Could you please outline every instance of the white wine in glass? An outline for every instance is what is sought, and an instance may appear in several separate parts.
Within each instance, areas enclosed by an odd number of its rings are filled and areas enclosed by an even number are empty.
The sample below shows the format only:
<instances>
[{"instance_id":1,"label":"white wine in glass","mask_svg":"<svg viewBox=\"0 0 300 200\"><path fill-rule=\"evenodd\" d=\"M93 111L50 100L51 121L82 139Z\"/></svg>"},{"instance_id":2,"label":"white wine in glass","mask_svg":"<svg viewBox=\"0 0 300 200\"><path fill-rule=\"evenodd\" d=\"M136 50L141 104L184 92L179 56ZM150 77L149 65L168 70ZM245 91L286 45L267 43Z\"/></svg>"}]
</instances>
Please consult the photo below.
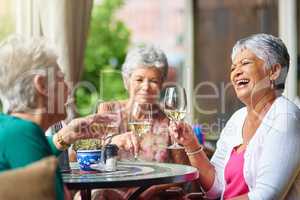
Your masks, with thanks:
<instances>
[{"instance_id":1,"label":"white wine in glass","mask_svg":"<svg viewBox=\"0 0 300 200\"><path fill-rule=\"evenodd\" d=\"M131 130L135 133L136 133L138 137L142 137L144 134L148 133L151 129L151 123L146 121L142 121L140 122L129 122L128 124L130 128L130 130Z\"/></svg>"},{"instance_id":2,"label":"white wine in glass","mask_svg":"<svg viewBox=\"0 0 300 200\"><path fill-rule=\"evenodd\" d=\"M138 139L141 139L143 135L151 131L152 123L152 104L146 103L142 103L134 102L132 105L130 112L129 118L128 125L131 131L138 136ZM138 154L136 151L134 156L135 160L138 160Z\"/></svg>"},{"instance_id":3,"label":"white wine in glass","mask_svg":"<svg viewBox=\"0 0 300 200\"><path fill-rule=\"evenodd\" d=\"M187 111L176 110L168 109L164 109L164 112L168 118L174 121L179 121L184 119L186 112Z\"/></svg>"},{"instance_id":4,"label":"white wine in glass","mask_svg":"<svg viewBox=\"0 0 300 200\"><path fill-rule=\"evenodd\" d=\"M187 103L186 93L184 88L179 86L172 86L167 88L166 87L164 100L163 105L164 109L163 107L164 112L168 118L172 121L180 121L184 119L186 113ZM167 147L173 149L179 149L184 148L175 141L174 142L171 146Z\"/></svg>"}]
</instances>

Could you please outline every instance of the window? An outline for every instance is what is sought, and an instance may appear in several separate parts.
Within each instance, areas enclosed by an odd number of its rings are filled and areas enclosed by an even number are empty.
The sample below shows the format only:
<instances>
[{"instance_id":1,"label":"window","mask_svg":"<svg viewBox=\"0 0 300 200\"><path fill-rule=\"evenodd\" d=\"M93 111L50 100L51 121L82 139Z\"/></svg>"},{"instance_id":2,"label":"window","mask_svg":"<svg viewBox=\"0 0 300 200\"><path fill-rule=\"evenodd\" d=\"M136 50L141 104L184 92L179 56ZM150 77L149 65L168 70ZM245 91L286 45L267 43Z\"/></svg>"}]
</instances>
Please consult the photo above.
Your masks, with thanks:
<instances>
[{"instance_id":1,"label":"window","mask_svg":"<svg viewBox=\"0 0 300 200\"><path fill-rule=\"evenodd\" d=\"M155 1L149 0L142 1L138 0L96 0L93 8L91 22L85 55L85 67L82 80L90 82L95 88L93 92L85 90L81 88L77 90L76 97L77 106L80 114L83 115L88 114L96 98L104 100L112 100L127 99L126 91L123 85L122 76L120 71L129 47L138 43L150 43L161 48L167 55L170 67L169 81L177 81L182 84L182 70L185 59L185 44L184 37L185 31L184 27L185 11L185 0L159 0Z\"/></svg>"},{"instance_id":2,"label":"window","mask_svg":"<svg viewBox=\"0 0 300 200\"><path fill-rule=\"evenodd\" d=\"M15 32L15 5L15 1L13 0L0 0L0 41L1 41L10 34ZM2 105L0 100L0 112L2 112Z\"/></svg>"},{"instance_id":3,"label":"window","mask_svg":"<svg viewBox=\"0 0 300 200\"><path fill-rule=\"evenodd\" d=\"M2 40L10 34L15 32L15 1L13 0L0 0L0 40Z\"/></svg>"},{"instance_id":4,"label":"window","mask_svg":"<svg viewBox=\"0 0 300 200\"><path fill-rule=\"evenodd\" d=\"M185 41L185 35L186 31L184 22L186 13L186 0L159 0L155 1L149 0L142 1L138 0L124 0L124 4L118 13L118 18L122 20L127 25L131 32L131 42L133 45L139 43L150 43L162 49L167 55L170 67L168 81L177 81L181 84L183 78L179 75L184 74L182 69L185 59L186 46Z\"/></svg>"}]
</instances>

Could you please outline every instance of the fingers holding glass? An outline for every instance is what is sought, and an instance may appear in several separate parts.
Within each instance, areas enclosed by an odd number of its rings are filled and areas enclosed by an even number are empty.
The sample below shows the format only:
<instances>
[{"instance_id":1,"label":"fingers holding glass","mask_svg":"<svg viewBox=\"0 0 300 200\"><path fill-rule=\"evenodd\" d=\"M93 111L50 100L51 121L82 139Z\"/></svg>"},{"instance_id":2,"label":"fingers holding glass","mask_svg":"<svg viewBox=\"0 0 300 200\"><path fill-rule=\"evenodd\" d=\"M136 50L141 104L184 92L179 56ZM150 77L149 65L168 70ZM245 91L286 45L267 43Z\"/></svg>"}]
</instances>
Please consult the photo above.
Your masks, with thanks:
<instances>
[{"instance_id":1,"label":"fingers holding glass","mask_svg":"<svg viewBox=\"0 0 300 200\"><path fill-rule=\"evenodd\" d=\"M139 152L140 147L139 144L136 134L135 134L132 132L127 132L116 136L112 138L112 142L110 143L116 144L119 148L125 152L127 152L131 154L132 155L134 155Z\"/></svg>"},{"instance_id":2,"label":"fingers holding glass","mask_svg":"<svg viewBox=\"0 0 300 200\"><path fill-rule=\"evenodd\" d=\"M195 135L193 131L192 130L191 126L186 123L182 122L178 122L180 123L171 123L169 128L169 132L171 136L174 140L176 142L183 145L183 146L187 146L188 144L194 140L197 140Z\"/></svg>"}]
</instances>

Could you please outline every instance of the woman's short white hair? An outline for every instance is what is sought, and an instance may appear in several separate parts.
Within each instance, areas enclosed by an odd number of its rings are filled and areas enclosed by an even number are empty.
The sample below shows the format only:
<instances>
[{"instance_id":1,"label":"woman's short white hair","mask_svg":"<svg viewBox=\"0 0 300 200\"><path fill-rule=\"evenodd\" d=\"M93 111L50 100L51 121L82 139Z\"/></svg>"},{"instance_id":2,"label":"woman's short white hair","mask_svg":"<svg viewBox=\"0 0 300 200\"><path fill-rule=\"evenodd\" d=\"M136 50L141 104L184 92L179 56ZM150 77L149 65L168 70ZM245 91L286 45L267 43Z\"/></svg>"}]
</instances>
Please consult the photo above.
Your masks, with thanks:
<instances>
[{"instance_id":1,"label":"woman's short white hair","mask_svg":"<svg viewBox=\"0 0 300 200\"><path fill-rule=\"evenodd\" d=\"M280 90L284 90L285 82L289 68L290 58L289 54L285 45L281 39L277 37L267 34L255 34L248 37L241 39L237 41L232 50L232 56L231 54L232 61L238 53L245 49L251 50L256 56L265 61L265 66L269 69L275 64L280 64L282 68L279 78L275 82L275 87Z\"/></svg>"},{"instance_id":2,"label":"woman's short white hair","mask_svg":"<svg viewBox=\"0 0 300 200\"><path fill-rule=\"evenodd\" d=\"M139 45L132 49L128 52L124 63L122 67L122 74L125 79L129 78L132 73L135 69L146 67L154 67L158 69L162 72L162 79L165 80L167 76L168 70L168 63L167 58L164 52L160 49L151 45Z\"/></svg>"},{"instance_id":3,"label":"woman's short white hair","mask_svg":"<svg viewBox=\"0 0 300 200\"><path fill-rule=\"evenodd\" d=\"M52 47L49 43L49 41L44 38L25 38L19 35L15 35L9 37L0 44L0 96L3 106L4 113L19 112L24 112L36 108L36 91L33 82L33 77L38 73L48 76L47 69L56 65L57 65L57 55Z\"/></svg>"}]
</instances>

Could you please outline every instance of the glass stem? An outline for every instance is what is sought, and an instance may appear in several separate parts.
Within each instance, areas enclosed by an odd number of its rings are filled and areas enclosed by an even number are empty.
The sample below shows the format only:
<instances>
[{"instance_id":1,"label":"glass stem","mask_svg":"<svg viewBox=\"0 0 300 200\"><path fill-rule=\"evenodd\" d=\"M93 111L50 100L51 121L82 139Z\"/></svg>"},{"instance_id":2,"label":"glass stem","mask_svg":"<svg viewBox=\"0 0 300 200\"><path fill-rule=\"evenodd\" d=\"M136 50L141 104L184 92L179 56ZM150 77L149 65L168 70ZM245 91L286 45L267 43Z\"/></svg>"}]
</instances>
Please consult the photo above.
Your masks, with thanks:
<instances>
[{"instance_id":1,"label":"glass stem","mask_svg":"<svg viewBox=\"0 0 300 200\"><path fill-rule=\"evenodd\" d=\"M178 144L176 140L174 138L173 145L174 146L178 146ZM176 120L172 119L171 122L176 123Z\"/></svg>"}]
</instances>

